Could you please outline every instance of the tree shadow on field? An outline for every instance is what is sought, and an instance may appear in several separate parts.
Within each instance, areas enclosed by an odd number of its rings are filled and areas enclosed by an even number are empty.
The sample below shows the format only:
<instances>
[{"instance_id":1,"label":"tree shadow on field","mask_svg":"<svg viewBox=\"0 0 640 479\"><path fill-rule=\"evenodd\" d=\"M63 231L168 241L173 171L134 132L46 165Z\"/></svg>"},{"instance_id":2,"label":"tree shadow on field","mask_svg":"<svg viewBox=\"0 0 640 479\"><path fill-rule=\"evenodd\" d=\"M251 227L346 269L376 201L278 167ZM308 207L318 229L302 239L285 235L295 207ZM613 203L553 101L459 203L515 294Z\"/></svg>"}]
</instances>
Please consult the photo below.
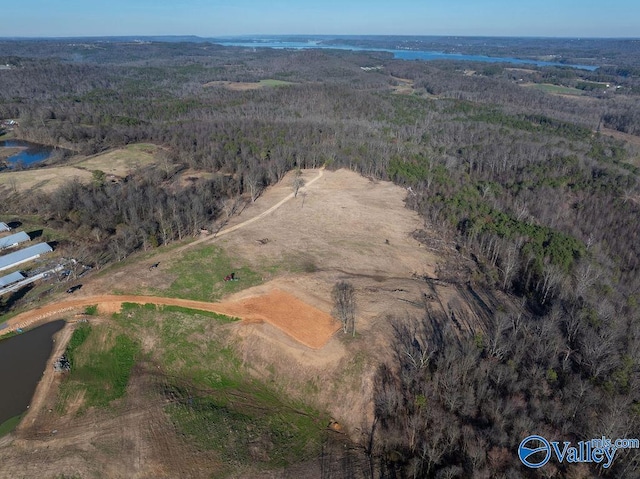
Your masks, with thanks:
<instances>
[{"instance_id":1,"label":"tree shadow on field","mask_svg":"<svg viewBox=\"0 0 640 479\"><path fill-rule=\"evenodd\" d=\"M5 301L0 301L0 314L4 314L10 311L16 304L19 301L26 296L26 294L32 290L34 286L33 284L30 284L9 295Z\"/></svg>"}]
</instances>

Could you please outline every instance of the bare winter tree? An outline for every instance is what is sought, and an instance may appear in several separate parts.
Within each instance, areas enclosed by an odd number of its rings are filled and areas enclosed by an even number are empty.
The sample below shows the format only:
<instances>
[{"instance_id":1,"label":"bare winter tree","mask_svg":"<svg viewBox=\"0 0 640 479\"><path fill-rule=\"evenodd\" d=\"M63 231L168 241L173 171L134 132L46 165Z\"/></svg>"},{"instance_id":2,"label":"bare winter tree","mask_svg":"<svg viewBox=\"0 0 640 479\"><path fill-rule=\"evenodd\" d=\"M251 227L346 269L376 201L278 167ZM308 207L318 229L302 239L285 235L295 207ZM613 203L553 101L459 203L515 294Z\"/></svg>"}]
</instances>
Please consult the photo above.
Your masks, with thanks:
<instances>
[{"instance_id":1,"label":"bare winter tree","mask_svg":"<svg viewBox=\"0 0 640 479\"><path fill-rule=\"evenodd\" d=\"M519 257L519 251L521 240L516 243L509 242L505 245L501 259L501 268L499 268L503 276L503 281L502 286L503 290L507 290L507 287L511 284L518 265Z\"/></svg>"},{"instance_id":2,"label":"bare winter tree","mask_svg":"<svg viewBox=\"0 0 640 479\"><path fill-rule=\"evenodd\" d=\"M302 177L302 172L299 168L295 170L294 178L292 184L292 185L294 192L294 197L297 197L298 192L300 188L304 186L305 183L303 178Z\"/></svg>"},{"instance_id":3,"label":"bare winter tree","mask_svg":"<svg viewBox=\"0 0 640 479\"><path fill-rule=\"evenodd\" d=\"M332 296L334 303L334 313L342 323L344 333L346 334L350 333L355 337L355 314L356 310L355 289L351 283L344 281L338 281L335 285L332 291Z\"/></svg>"},{"instance_id":4,"label":"bare winter tree","mask_svg":"<svg viewBox=\"0 0 640 479\"><path fill-rule=\"evenodd\" d=\"M263 184L262 177L263 179L263 172L259 169L254 167L249 169L245 174L244 179L251 196L251 201L255 202L262 192Z\"/></svg>"}]
</instances>

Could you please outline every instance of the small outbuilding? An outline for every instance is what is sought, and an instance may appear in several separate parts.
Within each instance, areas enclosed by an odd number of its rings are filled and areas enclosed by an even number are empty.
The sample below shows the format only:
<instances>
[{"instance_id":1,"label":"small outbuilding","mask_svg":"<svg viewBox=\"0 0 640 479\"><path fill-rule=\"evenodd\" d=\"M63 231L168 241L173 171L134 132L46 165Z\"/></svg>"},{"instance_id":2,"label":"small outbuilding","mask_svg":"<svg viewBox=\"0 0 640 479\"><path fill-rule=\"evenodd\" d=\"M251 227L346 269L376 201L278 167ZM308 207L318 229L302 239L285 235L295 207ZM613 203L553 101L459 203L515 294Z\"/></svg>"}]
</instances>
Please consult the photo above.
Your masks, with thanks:
<instances>
[{"instance_id":1,"label":"small outbuilding","mask_svg":"<svg viewBox=\"0 0 640 479\"><path fill-rule=\"evenodd\" d=\"M0 222L0 232L7 232L11 230L11 229L6 223L2 222Z\"/></svg>"}]
</instances>

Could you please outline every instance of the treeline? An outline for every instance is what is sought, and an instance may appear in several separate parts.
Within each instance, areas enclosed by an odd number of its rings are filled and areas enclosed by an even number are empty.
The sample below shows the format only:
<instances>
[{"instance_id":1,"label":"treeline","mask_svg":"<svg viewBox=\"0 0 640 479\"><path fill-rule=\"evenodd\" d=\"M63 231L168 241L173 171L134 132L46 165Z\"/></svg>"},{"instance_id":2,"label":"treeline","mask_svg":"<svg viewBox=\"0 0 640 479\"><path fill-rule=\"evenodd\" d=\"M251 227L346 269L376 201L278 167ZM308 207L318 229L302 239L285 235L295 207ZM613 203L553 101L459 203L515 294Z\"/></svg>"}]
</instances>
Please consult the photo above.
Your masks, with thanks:
<instances>
[{"instance_id":1,"label":"treeline","mask_svg":"<svg viewBox=\"0 0 640 479\"><path fill-rule=\"evenodd\" d=\"M129 176L125 181L117 183L100 181L101 175L94 175L94 182L87 185L74 180L52 193L28 194L14 197L12 204L2 202L0 212L15 214L36 214L44 220L48 226L64 233L71 240L60 246L72 256L99 267L113 261L120 261L136 250L153 248L199 233L202 228L211 228L215 219L222 214L231 214L239 205L236 199L240 186L233 179L221 175L212 180L203 180L184 186L170 182L165 173L155 169L148 169Z\"/></svg>"}]
</instances>

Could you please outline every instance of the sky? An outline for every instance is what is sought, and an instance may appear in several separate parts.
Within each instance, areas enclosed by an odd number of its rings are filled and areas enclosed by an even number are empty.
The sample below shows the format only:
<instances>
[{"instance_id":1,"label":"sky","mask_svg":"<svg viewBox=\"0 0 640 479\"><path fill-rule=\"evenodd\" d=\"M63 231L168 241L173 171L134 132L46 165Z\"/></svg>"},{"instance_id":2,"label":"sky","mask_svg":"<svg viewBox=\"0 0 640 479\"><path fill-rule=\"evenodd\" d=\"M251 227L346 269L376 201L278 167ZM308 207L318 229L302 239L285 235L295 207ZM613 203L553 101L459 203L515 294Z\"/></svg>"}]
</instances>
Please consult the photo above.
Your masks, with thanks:
<instances>
[{"instance_id":1,"label":"sky","mask_svg":"<svg viewBox=\"0 0 640 479\"><path fill-rule=\"evenodd\" d=\"M615 2L588 0L348 0L112 0L5 0L1 9L0 37L43 37L145 35L196 35L206 37L245 35L308 34L349 35L448 35L483 36L601 37L640 37L640 0L619 0Z\"/></svg>"}]
</instances>

